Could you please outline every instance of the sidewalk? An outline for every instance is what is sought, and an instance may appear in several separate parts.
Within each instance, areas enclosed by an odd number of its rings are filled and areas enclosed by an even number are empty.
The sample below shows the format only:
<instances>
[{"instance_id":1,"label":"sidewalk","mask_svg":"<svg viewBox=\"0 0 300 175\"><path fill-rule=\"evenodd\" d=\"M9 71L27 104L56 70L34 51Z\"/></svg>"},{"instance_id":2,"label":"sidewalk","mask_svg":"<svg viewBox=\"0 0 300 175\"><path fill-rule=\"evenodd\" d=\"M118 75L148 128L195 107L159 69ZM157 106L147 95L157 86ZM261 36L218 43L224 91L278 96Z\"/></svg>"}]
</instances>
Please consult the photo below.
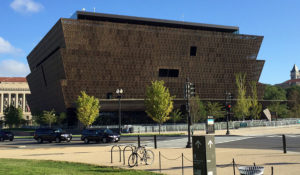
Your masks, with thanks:
<instances>
[{"instance_id":1,"label":"sidewalk","mask_svg":"<svg viewBox=\"0 0 300 175\"><path fill-rule=\"evenodd\" d=\"M289 152L283 155L282 151L275 150L245 149L216 148L217 168L217 173L220 175L228 175L233 174L232 160L234 157L236 164L253 165L254 162L258 166L260 165L265 167L265 175L271 174L271 166L274 166L274 174L282 175L289 174L299 174L300 170L300 153ZM0 149L0 158L32 159L57 160L66 161L88 163L92 164L110 166L117 166L123 168L127 168L129 167L123 164L123 156L121 164L119 161L119 152L113 152L113 163L111 163L110 151L111 147L104 147L97 146L93 147L76 147L32 149L20 149L4 148ZM155 154L155 159L153 164L148 166L141 165L133 169L142 169L157 172L159 172L159 163L158 156L160 151L163 156L161 160L162 164L162 173L164 173L172 175L181 174L181 164L182 162L181 157L182 152L187 159L184 159L184 174L188 175L192 174L192 149L181 148L177 149L163 148L158 149L152 149ZM291 126L293 127L271 128L246 128L231 131L231 134L238 135L248 135L261 134L265 135L272 134L296 134L300 133L300 126ZM215 135L224 135L225 131L217 131ZM126 164L130 153L130 152L126 152ZM176 160L167 160L163 157L170 159L174 159L179 158ZM236 168L236 174L239 174Z\"/></svg>"}]
</instances>

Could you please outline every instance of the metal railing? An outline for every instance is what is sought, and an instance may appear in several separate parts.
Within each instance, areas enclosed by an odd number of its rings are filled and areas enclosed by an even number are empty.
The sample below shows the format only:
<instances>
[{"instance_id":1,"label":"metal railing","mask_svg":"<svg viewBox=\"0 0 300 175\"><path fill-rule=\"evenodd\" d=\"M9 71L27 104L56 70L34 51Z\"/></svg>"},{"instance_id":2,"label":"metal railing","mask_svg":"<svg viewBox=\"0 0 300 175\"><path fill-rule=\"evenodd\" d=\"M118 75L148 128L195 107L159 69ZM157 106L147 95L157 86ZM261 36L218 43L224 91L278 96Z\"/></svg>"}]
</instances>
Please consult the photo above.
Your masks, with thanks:
<instances>
[{"instance_id":1,"label":"metal railing","mask_svg":"<svg viewBox=\"0 0 300 175\"><path fill-rule=\"evenodd\" d=\"M229 127L230 129L234 129L250 127L277 127L300 124L300 118L287 118L285 119L281 119L276 121L258 120L233 121L229 121ZM158 132L160 127L156 124L147 124L145 125L123 125L122 128L129 128L130 131L134 133L139 133ZM161 125L161 132L166 132L175 131L173 132L187 131L187 124L185 123L182 123L178 124L165 124ZM193 124L191 128L192 130L196 131L206 130L206 124L204 123L196 123L198 124ZM226 129L226 122L215 122L215 130L222 130ZM118 128L118 125L102 125L100 126L91 126L94 128Z\"/></svg>"}]
</instances>

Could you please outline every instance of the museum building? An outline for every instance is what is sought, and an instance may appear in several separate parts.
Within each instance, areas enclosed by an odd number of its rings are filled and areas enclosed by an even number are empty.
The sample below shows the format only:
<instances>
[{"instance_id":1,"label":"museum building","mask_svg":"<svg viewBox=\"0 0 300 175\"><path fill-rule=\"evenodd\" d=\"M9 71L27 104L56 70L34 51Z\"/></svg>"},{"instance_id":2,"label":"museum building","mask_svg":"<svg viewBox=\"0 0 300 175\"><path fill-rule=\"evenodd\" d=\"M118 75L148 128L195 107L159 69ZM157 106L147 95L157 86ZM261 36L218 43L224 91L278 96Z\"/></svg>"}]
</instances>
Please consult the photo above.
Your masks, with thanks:
<instances>
[{"instance_id":1,"label":"museum building","mask_svg":"<svg viewBox=\"0 0 300 175\"><path fill-rule=\"evenodd\" d=\"M5 109L9 106L13 106L17 108L21 108L23 112L23 117L27 123L27 124L31 124L32 115L31 114L30 109L27 102L27 98L30 93L30 91L25 77L0 77L0 120L4 121L4 113Z\"/></svg>"},{"instance_id":2,"label":"museum building","mask_svg":"<svg viewBox=\"0 0 300 175\"><path fill-rule=\"evenodd\" d=\"M265 61L256 59L264 36L240 34L238 27L187 22L116 15L78 11L70 18L61 18L30 53L27 58L31 73L27 77L31 93L29 97L29 104L32 111L37 112L54 109L58 112L63 112L69 109L74 109L76 100L81 91L86 91L88 95L92 95L100 99L101 111L117 111L119 107L116 90L122 88L124 92L121 99L122 111L144 111L144 101L146 88L153 80L163 80L170 91L171 95L175 97L175 107L184 104L184 86L187 78L195 84L197 94L204 100L224 100L226 91L236 94L235 73L246 73L246 84L251 81L258 82ZM263 92L263 85L258 83L259 97Z\"/></svg>"}]
</instances>

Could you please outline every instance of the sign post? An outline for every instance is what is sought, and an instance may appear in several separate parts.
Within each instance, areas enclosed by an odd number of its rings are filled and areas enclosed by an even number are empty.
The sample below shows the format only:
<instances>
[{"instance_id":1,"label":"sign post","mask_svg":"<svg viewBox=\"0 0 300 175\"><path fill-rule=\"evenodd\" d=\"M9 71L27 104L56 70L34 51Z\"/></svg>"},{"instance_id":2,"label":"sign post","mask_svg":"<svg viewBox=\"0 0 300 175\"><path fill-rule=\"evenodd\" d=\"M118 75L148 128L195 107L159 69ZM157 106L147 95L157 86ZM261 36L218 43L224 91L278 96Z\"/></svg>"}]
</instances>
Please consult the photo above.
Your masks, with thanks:
<instances>
[{"instance_id":1,"label":"sign post","mask_svg":"<svg viewBox=\"0 0 300 175\"><path fill-rule=\"evenodd\" d=\"M206 130L206 134L211 134L215 133L214 122L214 116L209 116L207 117Z\"/></svg>"},{"instance_id":2,"label":"sign post","mask_svg":"<svg viewBox=\"0 0 300 175\"><path fill-rule=\"evenodd\" d=\"M215 147L215 143L214 136L210 135L207 135L203 136L194 136L192 137L193 157L193 174L196 175L215 175L217 174L216 169L216 160Z\"/></svg>"}]
</instances>

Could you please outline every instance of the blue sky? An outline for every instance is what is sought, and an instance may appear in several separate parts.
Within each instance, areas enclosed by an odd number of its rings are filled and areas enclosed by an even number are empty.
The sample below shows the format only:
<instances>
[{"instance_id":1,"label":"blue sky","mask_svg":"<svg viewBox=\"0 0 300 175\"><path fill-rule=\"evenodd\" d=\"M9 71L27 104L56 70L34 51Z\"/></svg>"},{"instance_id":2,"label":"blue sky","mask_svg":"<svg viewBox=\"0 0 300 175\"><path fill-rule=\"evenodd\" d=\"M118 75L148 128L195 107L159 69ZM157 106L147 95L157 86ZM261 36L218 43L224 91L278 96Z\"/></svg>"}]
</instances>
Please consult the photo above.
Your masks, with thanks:
<instances>
[{"instance_id":1,"label":"blue sky","mask_svg":"<svg viewBox=\"0 0 300 175\"><path fill-rule=\"evenodd\" d=\"M41 0L1 0L0 6L0 76L26 76L29 72L26 57L35 46L58 20L60 18L69 18L75 11L84 8L88 11L94 11L104 13L165 19L214 24L238 26L241 34L263 35L264 39L257 59L266 61L261 75L260 82L270 84L280 83L290 78L290 71L295 63L300 68L300 0L147 0Z\"/></svg>"}]
</instances>

